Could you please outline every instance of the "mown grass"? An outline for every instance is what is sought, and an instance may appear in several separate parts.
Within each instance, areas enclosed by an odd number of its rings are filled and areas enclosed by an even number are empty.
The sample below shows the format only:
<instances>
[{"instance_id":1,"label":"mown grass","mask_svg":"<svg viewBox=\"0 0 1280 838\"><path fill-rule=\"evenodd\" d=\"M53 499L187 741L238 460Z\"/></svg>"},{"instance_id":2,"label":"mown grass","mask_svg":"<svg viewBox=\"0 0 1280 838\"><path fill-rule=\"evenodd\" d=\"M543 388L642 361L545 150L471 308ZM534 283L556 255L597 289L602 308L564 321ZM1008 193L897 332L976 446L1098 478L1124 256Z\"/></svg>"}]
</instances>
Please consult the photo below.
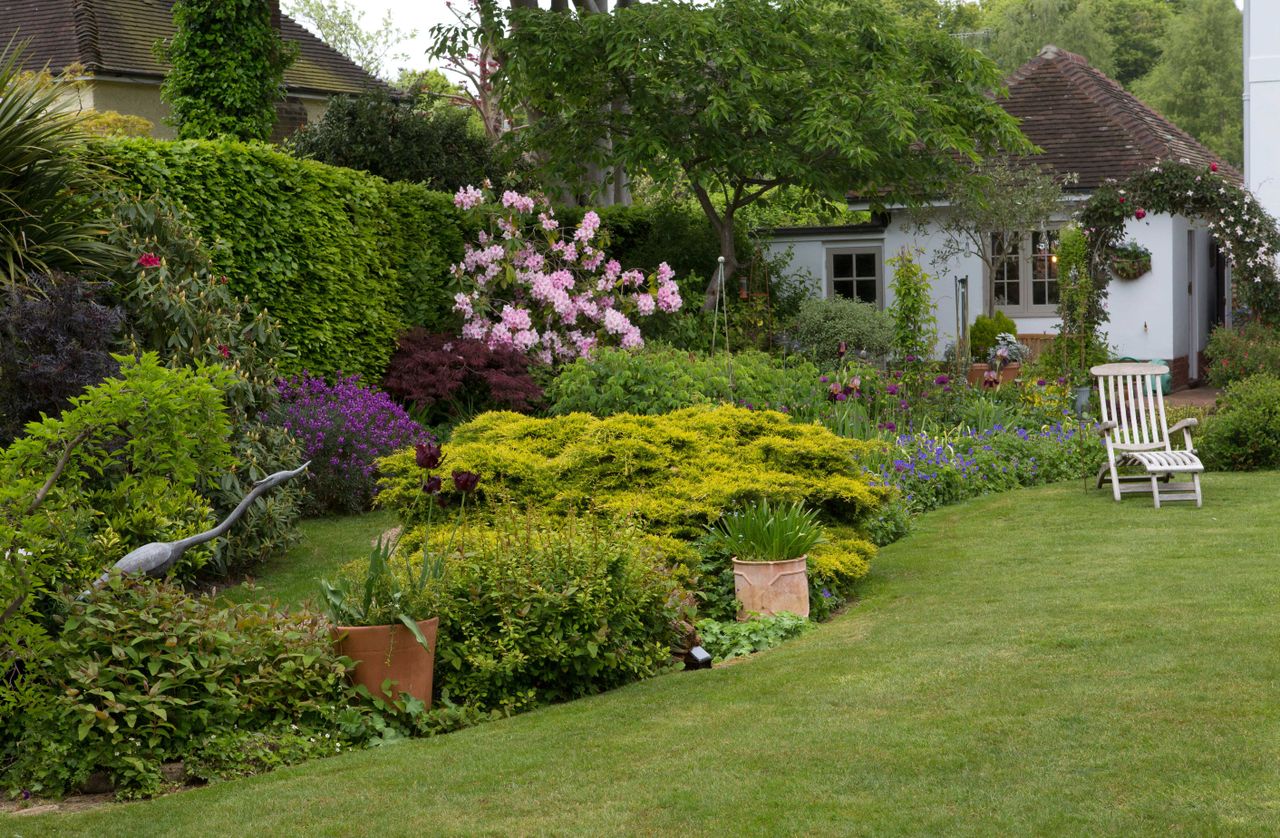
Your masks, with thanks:
<instances>
[{"instance_id":1,"label":"mown grass","mask_svg":"<svg viewBox=\"0 0 1280 838\"><path fill-rule=\"evenodd\" d=\"M255 569L249 585L237 585L221 590L219 595L231 601L239 602L257 599L273 599L285 605L296 605L318 598L318 579L333 576L341 566L353 560L367 557L375 538L396 525L396 514L386 511L376 511L368 514L306 520L301 523L301 541L284 555Z\"/></svg>"},{"instance_id":2,"label":"mown grass","mask_svg":"<svg viewBox=\"0 0 1280 838\"><path fill-rule=\"evenodd\" d=\"M856 608L807 636L733 667L663 676L611 693L441 737L338 757L161 799L78 814L0 820L0 831L34 835L617 835L1259 835L1280 832L1280 475L1209 476L1204 509L1179 504L1157 511L1139 498L1117 505L1105 494L1066 484L986 498L927 515L915 535L884 550Z\"/></svg>"}]
</instances>

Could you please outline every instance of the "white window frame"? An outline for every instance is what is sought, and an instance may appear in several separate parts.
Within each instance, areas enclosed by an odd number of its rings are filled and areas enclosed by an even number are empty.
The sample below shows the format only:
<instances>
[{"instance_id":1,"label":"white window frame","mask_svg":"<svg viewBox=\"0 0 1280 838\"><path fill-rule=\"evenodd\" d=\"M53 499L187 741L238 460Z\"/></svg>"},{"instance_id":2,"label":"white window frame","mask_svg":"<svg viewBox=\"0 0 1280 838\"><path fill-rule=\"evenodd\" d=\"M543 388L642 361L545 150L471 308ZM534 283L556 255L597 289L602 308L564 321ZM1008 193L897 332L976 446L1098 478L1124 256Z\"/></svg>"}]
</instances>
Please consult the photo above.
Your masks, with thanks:
<instances>
[{"instance_id":1,"label":"white window frame","mask_svg":"<svg viewBox=\"0 0 1280 838\"><path fill-rule=\"evenodd\" d=\"M885 269L882 245L844 245L842 246L828 247L826 251L825 294L828 299L835 299L837 296L834 289L835 278L834 273L834 258L839 255L849 255L853 257L856 272L857 256L869 254L875 256L876 266L875 282L876 286L876 300L874 304L881 311L885 305ZM855 292L854 301L860 301Z\"/></svg>"},{"instance_id":2,"label":"white window frame","mask_svg":"<svg viewBox=\"0 0 1280 838\"><path fill-rule=\"evenodd\" d=\"M1033 274L1034 262L1033 258L1034 238L1037 233L1060 234L1061 225L1050 225L1040 230L1026 231L1019 236L1019 252L1018 261L1019 273L1018 282L1020 301L1019 305L1006 305L995 302L995 309L1011 317L1052 317L1058 315L1058 304L1050 303L1039 305L1033 304ZM992 297L994 301L994 277L988 267L984 272L992 290Z\"/></svg>"}]
</instances>

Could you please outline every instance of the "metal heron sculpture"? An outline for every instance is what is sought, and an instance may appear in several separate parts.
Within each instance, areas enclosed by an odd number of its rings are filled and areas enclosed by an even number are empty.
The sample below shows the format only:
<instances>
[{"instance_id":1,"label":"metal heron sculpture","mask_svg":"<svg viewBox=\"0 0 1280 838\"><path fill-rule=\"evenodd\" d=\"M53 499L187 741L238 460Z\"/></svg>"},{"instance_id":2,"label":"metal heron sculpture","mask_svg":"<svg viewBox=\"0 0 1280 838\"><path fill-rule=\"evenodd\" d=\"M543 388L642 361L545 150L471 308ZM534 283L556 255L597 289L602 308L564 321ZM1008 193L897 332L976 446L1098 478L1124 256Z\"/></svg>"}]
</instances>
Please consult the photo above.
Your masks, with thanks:
<instances>
[{"instance_id":1,"label":"metal heron sculpture","mask_svg":"<svg viewBox=\"0 0 1280 838\"><path fill-rule=\"evenodd\" d=\"M225 519L212 529L174 542L164 543L151 543L138 547L117 562L94 582L93 587L98 588L107 582L115 571L124 574L144 573L150 576L159 576L171 568L187 549L223 536L257 498L274 488L303 473L309 465L310 460L292 471L276 472L256 482L251 490Z\"/></svg>"}]
</instances>

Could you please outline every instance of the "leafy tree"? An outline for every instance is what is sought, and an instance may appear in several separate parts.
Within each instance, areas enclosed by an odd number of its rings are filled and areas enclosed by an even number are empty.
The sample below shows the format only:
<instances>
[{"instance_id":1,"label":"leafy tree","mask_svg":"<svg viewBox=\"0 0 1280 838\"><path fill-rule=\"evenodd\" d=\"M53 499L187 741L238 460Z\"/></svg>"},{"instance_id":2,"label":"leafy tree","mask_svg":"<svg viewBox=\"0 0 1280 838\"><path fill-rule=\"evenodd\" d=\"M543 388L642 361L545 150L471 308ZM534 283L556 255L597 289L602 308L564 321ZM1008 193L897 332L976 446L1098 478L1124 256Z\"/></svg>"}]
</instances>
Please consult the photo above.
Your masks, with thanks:
<instances>
[{"instance_id":1,"label":"leafy tree","mask_svg":"<svg viewBox=\"0 0 1280 838\"><path fill-rule=\"evenodd\" d=\"M378 28L366 29L363 23L364 12L356 9L346 0L292 0L283 7L289 15L318 32L325 42L349 58L372 75L383 77L387 70L387 62L393 60L408 60L408 54L395 51L399 45L417 36L416 30L402 30L396 27L391 11L387 10Z\"/></svg>"},{"instance_id":2,"label":"leafy tree","mask_svg":"<svg viewBox=\"0 0 1280 838\"><path fill-rule=\"evenodd\" d=\"M1060 183L1035 165L1022 161L1001 159L990 161L979 170L976 177L959 181L950 192L944 209L917 212L916 222L921 227L938 228L944 240L934 251L933 266L945 276L949 262L959 256L977 257L982 263L987 276L994 276L1005 254L1019 252L1023 239L1034 231L1042 229L1054 214L1060 211L1063 195ZM982 312L993 315L995 306L992 283L987 282Z\"/></svg>"},{"instance_id":3,"label":"leafy tree","mask_svg":"<svg viewBox=\"0 0 1280 838\"><path fill-rule=\"evenodd\" d=\"M718 234L728 276L738 268L733 236L738 212L777 188L794 185L839 199L850 189L881 198L911 200L966 172L966 162L995 147L1026 147L1014 121L987 94L1000 83L998 71L985 57L938 30L911 25L873 0L847 0L838 6L819 0L724 0L708 7L681 0L656 0L603 15L517 11L501 48L500 93L541 115L522 130L548 174L571 184L597 166L645 173L660 186L691 191ZM708 303L714 300L714 284L707 289Z\"/></svg>"},{"instance_id":4,"label":"leafy tree","mask_svg":"<svg viewBox=\"0 0 1280 838\"><path fill-rule=\"evenodd\" d=\"M1114 43L1110 35L1098 22L1100 17L1095 8L1096 0L999 0L990 6L986 16L987 27L990 31L989 40L984 49L1006 72L1011 72L1035 56L1045 45L1052 44L1084 56L1092 66L1108 74L1114 73Z\"/></svg>"},{"instance_id":5,"label":"leafy tree","mask_svg":"<svg viewBox=\"0 0 1280 838\"><path fill-rule=\"evenodd\" d=\"M1239 164L1243 159L1243 76L1242 15L1231 0L1188 0L1185 10L1169 22L1161 59L1151 72L1134 86L1135 94L1229 161Z\"/></svg>"},{"instance_id":6,"label":"leafy tree","mask_svg":"<svg viewBox=\"0 0 1280 838\"><path fill-rule=\"evenodd\" d=\"M161 89L181 139L201 139L227 135L249 140L268 140L277 118L274 104L284 97L283 73L296 57L296 49L285 44L273 26L270 4L262 0L176 0L172 8L177 33L169 44L157 44L157 52L173 66Z\"/></svg>"},{"instance_id":7,"label":"leafy tree","mask_svg":"<svg viewBox=\"0 0 1280 838\"><path fill-rule=\"evenodd\" d=\"M1092 4L1101 26L1111 39L1113 46L1114 79L1128 87L1150 72L1161 57L1166 29L1179 4L1170 0L1095 0Z\"/></svg>"},{"instance_id":8,"label":"leafy tree","mask_svg":"<svg viewBox=\"0 0 1280 838\"><path fill-rule=\"evenodd\" d=\"M491 141L472 125L470 111L457 107L420 108L415 104L418 97L393 98L385 91L370 91L357 97L334 97L321 120L304 126L288 143L296 155L314 158L324 163L366 171L390 180L420 182L439 190L452 192L466 185L478 184L487 178L497 181L501 173Z\"/></svg>"}]
</instances>

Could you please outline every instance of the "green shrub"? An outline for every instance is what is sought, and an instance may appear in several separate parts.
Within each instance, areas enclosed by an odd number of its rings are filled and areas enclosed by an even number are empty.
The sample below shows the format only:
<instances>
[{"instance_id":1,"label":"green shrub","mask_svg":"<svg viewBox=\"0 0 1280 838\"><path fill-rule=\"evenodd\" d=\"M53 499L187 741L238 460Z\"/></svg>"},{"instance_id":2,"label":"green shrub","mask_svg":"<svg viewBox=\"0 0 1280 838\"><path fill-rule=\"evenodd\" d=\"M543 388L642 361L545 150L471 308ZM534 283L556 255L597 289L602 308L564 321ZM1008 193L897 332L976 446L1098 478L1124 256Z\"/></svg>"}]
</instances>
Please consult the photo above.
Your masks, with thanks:
<instances>
[{"instance_id":1,"label":"green shrub","mask_svg":"<svg viewBox=\"0 0 1280 838\"><path fill-rule=\"evenodd\" d=\"M857 525L874 514L891 493L871 487L862 475L859 460L880 448L879 444L841 438L819 426L793 423L780 413L725 406L690 408L659 416L618 415L601 420L584 414L542 419L504 412L487 413L455 429L450 448L451 466L481 474L480 498L508 496L522 503L555 511L595 508L611 514L636 515L655 533L694 538L727 510L758 499L787 503L801 501L820 510L827 520ZM420 474L410 449L380 461L383 488L377 504L397 510L415 524L424 512Z\"/></svg>"},{"instance_id":2,"label":"green shrub","mask_svg":"<svg viewBox=\"0 0 1280 838\"><path fill-rule=\"evenodd\" d=\"M719 662L772 648L811 629L814 625L807 619L794 614L784 613L773 616L758 616L750 620L741 622L735 620L721 621L710 619L699 620L696 625L703 647Z\"/></svg>"},{"instance_id":3,"label":"green shrub","mask_svg":"<svg viewBox=\"0 0 1280 838\"><path fill-rule=\"evenodd\" d=\"M448 196L411 183L390 184L372 175L292 157L266 146L228 140L167 142L145 139L103 139L91 144L91 154L116 171L133 194L160 194L187 209L199 235L211 244L215 272L227 277L235 297L247 297L254 311L266 309L280 322L285 341L300 353L284 372L357 373L374 380L379 379L401 330L410 325L437 327L451 320L451 302L445 290L449 264L461 258L463 237L460 218Z\"/></svg>"},{"instance_id":4,"label":"green shrub","mask_svg":"<svg viewBox=\"0 0 1280 838\"><path fill-rule=\"evenodd\" d=\"M325 623L305 615L293 615L264 604L227 605L211 598L192 597L173 585L117 578L84 602L70 602L59 639L39 666L39 679L46 692L22 719L15 763L6 774L7 786L56 796L77 788L93 771L105 771L122 796L149 795L161 790L161 764L197 755L197 776L227 776L265 764L260 748L249 748L239 755L217 746L218 738L239 749L251 735L265 736L284 748L275 759L282 762L338 752L349 739L340 734L347 704L355 695L346 678L349 661L337 656Z\"/></svg>"},{"instance_id":5,"label":"green shrub","mask_svg":"<svg viewBox=\"0 0 1280 838\"><path fill-rule=\"evenodd\" d=\"M1280 467L1280 376L1263 373L1230 383L1219 400L1219 407L1204 432L1202 445L1207 466L1214 469L1250 470Z\"/></svg>"},{"instance_id":6,"label":"green shrub","mask_svg":"<svg viewBox=\"0 0 1280 838\"><path fill-rule=\"evenodd\" d=\"M916 263L911 251L905 248L898 255L886 261L893 270L892 297L887 312L893 325L893 346L896 359L901 363L917 363L932 358L937 340L937 324L931 292L930 278Z\"/></svg>"},{"instance_id":7,"label":"green shrub","mask_svg":"<svg viewBox=\"0 0 1280 838\"><path fill-rule=\"evenodd\" d=\"M842 298L823 299L813 298L802 303L789 337L793 350L824 368L832 368L839 362L838 347L843 340L849 353L855 356L865 352L868 357L879 358L888 355L893 345L893 324L886 314L878 310L874 305Z\"/></svg>"},{"instance_id":8,"label":"green shrub","mask_svg":"<svg viewBox=\"0 0 1280 838\"><path fill-rule=\"evenodd\" d=\"M552 414L584 412L599 416L627 413L652 415L701 404L724 402L791 410L814 399L817 369L808 363L781 361L763 352L749 351L733 355L731 364L722 353L711 357L656 345L639 352L606 348L566 366L546 390Z\"/></svg>"},{"instance_id":9,"label":"green shrub","mask_svg":"<svg viewBox=\"0 0 1280 838\"><path fill-rule=\"evenodd\" d=\"M999 334L1017 334L1017 327L1013 320L1002 312L996 311L993 316L979 315L970 328L969 338L971 355L975 362L985 363L991 351L996 345L996 339Z\"/></svg>"},{"instance_id":10,"label":"green shrub","mask_svg":"<svg viewBox=\"0 0 1280 838\"><path fill-rule=\"evenodd\" d=\"M501 181L502 172L492 143L481 130L473 126L471 110L450 106L423 108L414 92L393 98L388 88L377 88L355 96L332 96L320 120L306 124L288 140L288 147L295 155L362 171L393 181L407 181L450 193L469 185L478 185L485 180Z\"/></svg>"},{"instance_id":11,"label":"green shrub","mask_svg":"<svg viewBox=\"0 0 1280 838\"><path fill-rule=\"evenodd\" d=\"M429 584L422 613L435 613L440 619L436 666L436 688L469 705L511 711L600 692L653 674L669 661L682 595L666 565L670 564L633 525L574 518L554 519L500 512L490 527L469 527L458 550L448 557L442 579ZM418 550L424 536L421 529L406 536L401 550ZM343 570L362 580L362 563L357 562Z\"/></svg>"},{"instance_id":12,"label":"green shrub","mask_svg":"<svg viewBox=\"0 0 1280 838\"><path fill-rule=\"evenodd\" d=\"M232 426L231 446L237 466L202 491L220 518L230 513L258 480L274 472L296 468L304 460L296 440L275 421L279 405L277 382L295 358L283 342L279 325L268 313L233 295L228 284L216 272L207 246L192 233L193 221L185 211L160 198L133 201L121 195L116 202L110 240L127 255L127 262L110 272L113 294L127 313L127 334L124 344L129 353L155 352L171 368L211 365L227 372L223 393ZM303 488L290 481L251 506L237 525L234 536L215 545L211 568L225 574L247 568L283 551L295 541ZM160 263L146 268L137 261L145 256Z\"/></svg>"},{"instance_id":13,"label":"green shrub","mask_svg":"<svg viewBox=\"0 0 1280 838\"><path fill-rule=\"evenodd\" d=\"M1260 373L1280 376L1280 330L1257 322L1247 322L1237 327L1218 327L1211 333L1206 350L1206 377L1213 386L1222 387Z\"/></svg>"},{"instance_id":14,"label":"green shrub","mask_svg":"<svg viewBox=\"0 0 1280 838\"><path fill-rule=\"evenodd\" d=\"M219 389L226 376L213 369L198 371L165 369L152 354L138 360L121 357L121 375L85 390L61 416L28 425L26 434L0 453L0 604L0 720L20 705L30 661L42 646L53 600L62 592L77 593L128 551L152 541L169 541L201 532L212 525L212 509L198 493L232 465L227 438L230 432ZM190 549L176 572L187 573L209 559L211 545ZM40 494L52 475L59 478Z\"/></svg>"}]
</instances>

